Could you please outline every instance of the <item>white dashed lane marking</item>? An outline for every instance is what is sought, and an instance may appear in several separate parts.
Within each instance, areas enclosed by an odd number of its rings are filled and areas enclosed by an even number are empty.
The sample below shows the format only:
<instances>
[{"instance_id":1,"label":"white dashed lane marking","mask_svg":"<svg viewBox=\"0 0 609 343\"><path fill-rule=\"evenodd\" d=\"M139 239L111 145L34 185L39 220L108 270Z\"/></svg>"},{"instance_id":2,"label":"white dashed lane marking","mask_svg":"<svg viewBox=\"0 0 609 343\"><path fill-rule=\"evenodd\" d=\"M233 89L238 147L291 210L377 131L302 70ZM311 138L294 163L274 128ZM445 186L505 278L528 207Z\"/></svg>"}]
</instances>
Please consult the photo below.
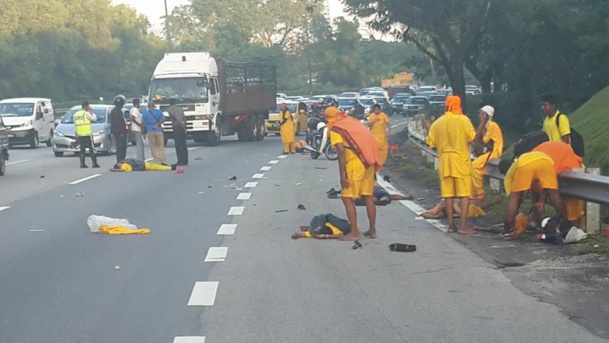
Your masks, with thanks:
<instances>
[{"instance_id":1,"label":"white dashed lane marking","mask_svg":"<svg viewBox=\"0 0 609 343\"><path fill-rule=\"evenodd\" d=\"M83 178L69 183L69 185L76 185L87 181L98 177L102 175L100 174L95 174L88 177Z\"/></svg>"},{"instance_id":2,"label":"white dashed lane marking","mask_svg":"<svg viewBox=\"0 0 609 343\"><path fill-rule=\"evenodd\" d=\"M252 195L252 193L240 193L237 198L237 200L250 200Z\"/></svg>"},{"instance_id":3,"label":"white dashed lane marking","mask_svg":"<svg viewBox=\"0 0 609 343\"><path fill-rule=\"evenodd\" d=\"M264 174L255 174L251 177L254 179L262 179L264 176Z\"/></svg>"},{"instance_id":4,"label":"white dashed lane marking","mask_svg":"<svg viewBox=\"0 0 609 343\"><path fill-rule=\"evenodd\" d=\"M249 182L247 183L246 183L244 187L247 188L253 188L257 187L258 182Z\"/></svg>"},{"instance_id":5,"label":"white dashed lane marking","mask_svg":"<svg viewBox=\"0 0 609 343\"><path fill-rule=\"evenodd\" d=\"M271 165L275 165L279 163L279 161L277 160L273 160L268 163Z\"/></svg>"},{"instance_id":6,"label":"white dashed lane marking","mask_svg":"<svg viewBox=\"0 0 609 343\"><path fill-rule=\"evenodd\" d=\"M1 212L10 208L10 206L4 206L0 207L0 212Z\"/></svg>"},{"instance_id":7,"label":"white dashed lane marking","mask_svg":"<svg viewBox=\"0 0 609 343\"><path fill-rule=\"evenodd\" d=\"M244 211L244 207L240 206L234 206L229 209L228 215L231 216L237 216L242 215Z\"/></svg>"},{"instance_id":8,"label":"white dashed lane marking","mask_svg":"<svg viewBox=\"0 0 609 343\"><path fill-rule=\"evenodd\" d=\"M222 224L217 233L217 235L234 235L235 231L237 227L237 224Z\"/></svg>"},{"instance_id":9,"label":"white dashed lane marking","mask_svg":"<svg viewBox=\"0 0 609 343\"><path fill-rule=\"evenodd\" d=\"M210 247L207 254L205 259L204 262L224 262L226 259L228 251L228 247Z\"/></svg>"},{"instance_id":10,"label":"white dashed lane marking","mask_svg":"<svg viewBox=\"0 0 609 343\"><path fill-rule=\"evenodd\" d=\"M280 156L276 157L279 159L284 159L288 156L286 155L282 155Z\"/></svg>"},{"instance_id":11,"label":"white dashed lane marking","mask_svg":"<svg viewBox=\"0 0 609 343\"><path fill-rule=\"evenodd\" d=\"M270 171L272 167L270 166L265 166L260 169L262 171Z\"/></svg>"},{"instance_id":12,"label":"white dashed lane marking","mask_svg":"<svg viewBox=\"0 0 609 343\"><path fill-rule=\"evenodd\" d=\"M6 162L6 166L14 165L24 163L31 161L30 159L26 159L24 160L15 161L7 163Z\"/></svg>"},{"instance_id":13,"label":"white dashed lane marking","mask_svg":"<svg viewBox=\"0 0 609 343\"><path fill-rule=\"evenodd\" d=\"M205 336L180 336L174 338L173 343L205 343Z\"/></svg>"},{"instance_id":14,"label":"white dashed lane marking","mask_svg":"<svg viewBox=\"0 0 609 343\"><path fill-rule=\"evenodd\" d=\"M196 282L193 289L189 300L187 306L212 306L214 305L218 287L219 282Z\"/></svg>"}]
</instances>

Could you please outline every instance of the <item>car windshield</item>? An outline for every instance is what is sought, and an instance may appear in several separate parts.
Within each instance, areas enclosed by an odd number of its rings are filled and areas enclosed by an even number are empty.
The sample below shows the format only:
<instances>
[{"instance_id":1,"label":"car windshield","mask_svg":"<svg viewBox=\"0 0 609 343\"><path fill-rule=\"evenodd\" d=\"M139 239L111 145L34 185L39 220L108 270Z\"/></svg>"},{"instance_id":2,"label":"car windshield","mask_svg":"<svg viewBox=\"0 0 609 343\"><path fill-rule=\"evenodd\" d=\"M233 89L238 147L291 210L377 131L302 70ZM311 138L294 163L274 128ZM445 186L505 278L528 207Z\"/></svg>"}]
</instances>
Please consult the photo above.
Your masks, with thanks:
<instances>
[{"instance_id":1,"label":"car windshield","mask_svg":"<svg viewBox=\"0 0 609 343\"><path fill-rule=\"evenodd\" d=\"M428 99L431 101L438 102L443 102L445 101L445 97L443 96L432 96Z\"/></svg>"},{"instance_id":2,"label":"car windshield","mask_svg":"<svg viewBox=\"0 0 609 343\"><path fill-rule=\"evenodd\" d=\"M344 93L340 94L341 97L354 98L356 98L358 94L359 93L355 93L347 92L348 93Z\"/></svg>"},{"instance_id":3,"label":"car windshield","mask_svg":"<svg viewBox=\"0 0 609 343\"><path fill-rule=\"evenodd\" d=\"M354 106L355 104L355 99L338 99L338 103L339 107L343 107Z\"/></svg>"},{"instance_id":4,"label":"car windshield","mask_svg":"<svg viewBox=\"0 0 609 343\"><path fill-rule=\"evenodd\" d=\"M384 97L386 95L383 92L375 91L371 92L369 92L368 95L371 96L380 96Z\"/></svg>"},{"instance_id":5,"label":"car windshield","mask_svg":"<svg viewBox=\"0 0 609 343\"><path fill-rule=\"evenodd\" d=\"M204 85L201 78L191 77L189 78L154 79L150 87L150 96L152 101L166 99L174 98L179 102L189 101L194 102L208 102L208 91L207 86Z\"/></svg>"},{"instance_id":6,"label":"car windshield","mask_svg":"<svg viewBox=\"0 0 609 343\"><path fill-rule=\"evenodd\" d=\"M360 98L360 101L364 106L369 107L375 104L375 103L374 99L370 98Z\"/></svg>"},{"instance_id":7,"label":"car windshield","mask_svg":"<svg viewBox=\"0 0 609 343\"><path fill-rule=\"evenodd\" d=\"M106 118L107 109L105 108L101 108L93 110L97 120L93 123L101 123L105 122ZM81 109L71 109L64 115L61 121L62 124L73 124L73 116L76 112L80 110Z\"/></svg>"},{"instance_id":8,"label":"car windshield","mask_svg":"<svg viewBox=\"0 0 609 343\"><path fill-rule=\"evenodd\" d=\"M287 104L287 109L292 113L296 113L297 111L297 105L295 104ZM277 104L276 108L276 112L279 113L281 110L281 104Z\"/></svg>"},{"instance_id":9,"label":"car windshield","mask_svg":"<svg viewBox=\"0 0 609 343\"><path fill-rule=\"evenodd\" d=\"M34 103L4 103L0 105L0 115L3 117L25 117L33 115L34 109Z\"/></svg>"},{"instance_id":10,"label":"car windshield","mask_svg":"<svg viewBox=\"0 0 609 343\"><path fill-rule=\"evenodd\" d=\"M402 95L397 95L395 96L394 96L393 100L396 101L405 101L405 100L410 98L410 96Z\"/></svg>"},{"instance_id":11,"label":"car windshield","mask_svg":"<svg viewBox=\"0 0 609 343\"><path fill-rule=\"evenodd\" d=\"M375 101L379 104L383 105L383 104L387 103L387 102L386 98L382 97L375 97Z\"/></svg>"},{"instance_id":12,"label":"car windshield","mask_svg":"<svg viewBox=\"0 0 609 343\"><path fill-rule=\"evenodd\" d=\"M426 99L422 98L411 98L411 103L419 105L424 105L426 103Z\"/></svg>"}]
</instances>

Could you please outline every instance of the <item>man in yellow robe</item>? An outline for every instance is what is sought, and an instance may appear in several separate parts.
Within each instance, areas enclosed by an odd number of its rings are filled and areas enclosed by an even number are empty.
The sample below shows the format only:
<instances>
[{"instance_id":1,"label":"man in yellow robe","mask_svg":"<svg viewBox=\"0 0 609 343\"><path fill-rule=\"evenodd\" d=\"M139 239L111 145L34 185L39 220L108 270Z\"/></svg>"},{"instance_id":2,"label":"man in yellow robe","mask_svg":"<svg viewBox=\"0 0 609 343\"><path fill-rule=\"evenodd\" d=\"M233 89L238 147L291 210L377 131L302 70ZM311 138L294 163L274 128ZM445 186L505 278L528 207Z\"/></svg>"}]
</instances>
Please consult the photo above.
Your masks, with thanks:
<instances>
[{"instance_id":1,"label":"man in yellow robe","mask_svg":"<svg viewBox=\"0 0 609 343\"><path fill-rule=\"evenodd\" d=\"M368 124L373 134L379 148L379 153L381 161L384 166L387 159L389 146L388 139L391 135L391 124L389 119L387 115L381 111L381 106L377 104L372 106L373 112L368 119Z\"/></svg>"},{"instance_id":2,"label":"man in yellow robe","mask_svg":"<svg viewBox=\"0 0 609 343\"><path fill-rule=\"evenodd\" d=\"M280 121L280 132L282 140L284 144L283 154L294 154L296 151L295 141L296 129L294 120L292 114L288 109L286 104L284 102L281 106L281 110L280 112L281 116Z\"/></svg>"},{"instance_id":3,"label":"man in yellow robe","mask_svg":"<svg viewBox=\"0 0 609 343\"><path fill-rule=\"evenodd\" d=\"M448 233L471 234L476 232L467 226L467 215L469 207L469 199L472 195L472 165L470 157L469 143L473 142L477 136L476 131L468 117L463 114L461 107L461 99L457 96L448 96L446 102L446 113L429 126L428 133L426 140L428 145L433 148L437 148L439 156L439 162L438 171L441 184L441 195L445 199L447 216L449 223ZM460 218L460 228L456 229L454 221L454 198L460 198L461 211Z\"/></svg>"},{"instance_id":4,"label":"man in yellow robe","mask_svg":"<svg viewBox=\"0 0 609 343\"><path fill-rule=\"evenodd\" d=\"M503 150L503 134L498 124L493 120L495 111L493 107L489 106L485 106L479 111L480 125L477 133L479 138L481 136L481 142L490 150L481 152L483 153L475 159L472 164L473 168L473 178L472 180L475 193L474 195L476 200L482 200L485 196L483 181L487 169L486 167L489 160L502 158Z\"/></svg>"}]
</instances>

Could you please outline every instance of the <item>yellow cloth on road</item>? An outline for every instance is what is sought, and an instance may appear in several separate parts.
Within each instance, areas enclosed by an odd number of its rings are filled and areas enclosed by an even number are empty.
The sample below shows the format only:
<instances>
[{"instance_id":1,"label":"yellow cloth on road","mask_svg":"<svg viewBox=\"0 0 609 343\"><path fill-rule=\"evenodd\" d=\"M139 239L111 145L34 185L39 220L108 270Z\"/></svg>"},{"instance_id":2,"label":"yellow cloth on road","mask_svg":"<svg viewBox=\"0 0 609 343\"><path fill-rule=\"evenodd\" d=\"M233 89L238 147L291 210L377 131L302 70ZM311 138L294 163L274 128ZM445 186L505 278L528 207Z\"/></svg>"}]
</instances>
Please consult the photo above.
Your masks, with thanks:
<instances>
[{"instance_id":1,"label":"yellow cloth on road","mask_svg":"<svg viewBox=\"0 0 609 343\"><path fill-rule=\"evenodd\" d=\"M492 139L493 143L493 150L478 157L472 162L473 172L473 185L476 195L484 195L483 179L486 172L486 166L489 160L502 158L503 150L503 134L498 124L492 121L489 121L487 126L485 134L483 138L483 143L488 144Z\"/></svg>"},{"instance_id":2,"label":"yellow cloth on road","mask_svg":"<svg viewBox=\"0 0 609 343\"><path fill-rule=\"evenodd\" d=\"M390 125L390 121L387 115L381 112L380 114L373 113L369 116L368 120L368 124L371 125L371 131L373 134L379 148L379 153L381 161L385 166L388 154L388 141L386 125Z\"/></svg>"},{"instance_id":3,"label":"yellow cloth on road","mask_svg":"<svg viewBox=\"0 0 609 343\"><path fill-rule=\"evenodd\" d=\"M166 166L161 164L157 164L148 162L145 162L145 170L148 171L172 171L172 167L170 166Z\"/></svg>"},{"instance_id":4,"label":"yellow cloth on road","mask_svg":"<svg viewBox=\"0 0 609 343\"><path fill-rule=\"evenodd\" d=\"M464 115L447 112L433 123L429 131L426 141L429 146L438 150L439 158L438 172L441 183L442 197L470 197L472 192L471 186L472 170L472 164L470 158L469 144L475 139L476 132L469 118ZM454 180L444 180L449 178Z\"/></svg>"},{"instance_id":5,"label":"yellow cloth on road","mask_svg":"<svg viewBox=\"0 0 609 343\"><path fill-rule=\"evenodd\" d=\"M373 194L375 181L375 167L373 166L366 168L358 156L350 147L347 141L339 134L335 132L330 132L330 137L332 146L336 146L338 144L342 144L345 148L346 171L347 175L347 180L350 184L349 188L343 188L341 191L341 197L346 198L352 198L356 199L362 196L372 196Z\"/></svg>"},{"instance_id":6,"label":"yellow cloth on road","mask_svg":"<svg viewBox=\"0 0 609 343\"><path fill-rule=\"evenodd\" d=\"M280 132L282 140L284 144L284 153L294 153L296 149L294 145L296 133L296 129L293 117L290 111L286 110L287 111L281 113L280 123L284 123L280 127Z\"/></svg>"},{"instance_id":7,"label":"yellow cloth on road","mask_svg":"<svg viewBox=\"0 0 609 343\"><path fill-rule=\"evenodd\" d=\"M110 226L102 225L99 229L99 233L102 233L110 235L121 235L144 234L150 234L150 230L146 228L138 229L132 229L122 226Z\"/></svg>"}]
</instances>

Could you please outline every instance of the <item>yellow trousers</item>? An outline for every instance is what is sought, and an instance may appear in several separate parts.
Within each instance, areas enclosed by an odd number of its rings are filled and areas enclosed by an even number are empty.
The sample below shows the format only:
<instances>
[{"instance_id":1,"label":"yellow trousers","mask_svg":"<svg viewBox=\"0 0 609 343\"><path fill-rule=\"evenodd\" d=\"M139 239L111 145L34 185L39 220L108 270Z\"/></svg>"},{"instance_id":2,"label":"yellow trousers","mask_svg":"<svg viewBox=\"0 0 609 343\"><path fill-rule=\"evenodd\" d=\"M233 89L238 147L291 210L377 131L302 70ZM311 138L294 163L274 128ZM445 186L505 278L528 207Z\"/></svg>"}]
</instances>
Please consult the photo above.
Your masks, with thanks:
<instances>
[{"instance_id":1,"label":"yellow trousers","mask_svg":"<svg viewBox=\"0 0 609 343\"><path fill-rule=\"evenodd\" d=\"M490 152L477 157L472 163L472 167L473 172L472 177L473 190L474 196L481 196L485 195L484 184L483 182L486 171L487 170L486 165L489 159Z\"/></svg>"},{"instance_id":2,"label":"yellow trousers","mask_svg":"<svg viewBox=\"0 0 609 343\"><path fill-rule=\"evenodd\" d=\"M153 163L145 162L145 170L148 171L171 171L172 169L172 167Z\"/></svg>"},{"instance_id":3,"label":"yellow trousers","mask_svg":"<svg viewBox=\"0 0 609 343\"><path fill-rule=\"evenodd\" d=\"M295 142L290 142L288 143L284 143L284 153L296 153L296 146Z\"/></svg>"}]
</instances>

